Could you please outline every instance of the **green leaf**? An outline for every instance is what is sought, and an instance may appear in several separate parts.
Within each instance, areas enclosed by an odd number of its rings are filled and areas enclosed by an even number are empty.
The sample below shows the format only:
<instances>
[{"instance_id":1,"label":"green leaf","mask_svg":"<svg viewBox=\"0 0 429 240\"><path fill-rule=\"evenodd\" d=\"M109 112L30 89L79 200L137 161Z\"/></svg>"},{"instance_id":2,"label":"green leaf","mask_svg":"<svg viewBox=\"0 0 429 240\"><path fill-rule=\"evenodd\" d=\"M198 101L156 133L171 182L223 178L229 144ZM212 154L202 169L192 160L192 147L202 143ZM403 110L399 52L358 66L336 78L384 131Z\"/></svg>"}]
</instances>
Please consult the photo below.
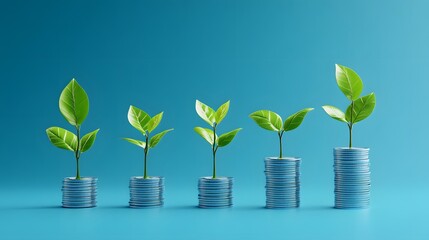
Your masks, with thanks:
<instances>
[{"instance_id":1,"label":"green leaf","mask_svg":"<svg viewBox=\"0 0 429 240\"><path fill-rule=\"evenodd\" d=\"M140 109L131 105L128 112L128 120L131 125L138 130L144 135L146 135L146 127L151 118L150 117L147 113Z\"/></svg>"},{"instance_id":2,"label":"green leaf","mask_svg":"<svg viewBox=\"0 0 429 240\"><path fill-rule=\"evenodd\" d=\"M347 124L347 121L345 117L345 113L339 109L333 106L327 105L323 106L322 107L327 114L332 118L339 121L346 122Z\"/></svg>"},{"instance_id":3,"label":"green leaf","mask_svg":"<svg viewBox=\"0 0 429 240\"><path fill-rule=\"evenodd\" d=\"M212 130L205 128L200 127L196 127L194 128L195 132L196 132L208 142L212 145L214 144L214 134ZM218 139L217 135L216 138L217 139Z\"/></svg>"},{"instance_id":4,"label":"green leaf","mask_svg":"<svg viewBox=\"0 0 429 240\"><path fill-rule=\"evenodd\" d=\"M87 116L89 111L89 102L87 94L84 90L78 83L75 79L72 79L70 83L65 87L60 96L59 103L59 107L62 114L67 121L71 124L75 126L80 126L83 122Z\"/></svg>"},{"instance_id":5,"label":"green leaf","mask_svg":"<svg viewBox=\"0 0 429 240\"><path fill-rule=\"evenodd\" d=\"M159 124L161 121L163 116L163 112L160 113L156 115L151 118L147 125L147 130L149 133L153 131Z\"/></svg>"},{"instance_id":6,"label":"green leaf","mask_svg":"<svg viewBox=\"0 0 429 240\"><path fill-rule=\"evenodd\" d=\"M307 113L315 109L313 108L305 108L293 114L286 119L284 123L284 128L283 126L284 131L290 131L295 129L300 126L304 119Z\"/></svg>"},{"instance_id":7,"label":"green leaf","mask_svg":"<svg viewBox=\"0 0 429 240\"><path fill-rule=\"evenodd\" d=\"M352 107L351 105L347 108L346 113L346 120L349 122L356 123L363 120L369 116L373 111L375 107L376 101L376 97L374 93L371 93L368 95L360 98L354 101L353 113L351 113L352 111ZM350 118L352 114L352 121L350 121L351 119Z\"/></svg>"},{"instance_id":8,"label":"green leaf","mask_svg":"<svg viewBox=\"0 0 429 240\"><path fill-rule=\"evenodd\" d=\"M51 127L46 130L46 132L48 137L51 143L57 147L60 148L72 151L76 151L77 147L77 139L76 135L69 131L65 129L58 127Z\"/></svg>"},{"instance_id":9,"label":"green leaf","mask_svg":"<svg viewBox=\"0 0 429 240\"><path fill-rule=\"evenodd\" d=\"M142 141L129 138L122 138L125 140L140 147L144 149L146 147L146 143Z\"/></svg>"},{"instance_id":10,"label":"green leaf","mask_svg":"<svg viewBox=\"0 0 429 240\"><path fill-rule=\"evenodd\" d=\"M280 131L282 128L282 120L280 116L276 113L268 110L260 110L250 114L251 118L261 127L267 130L276 131Z\"/></svg>"},{"instance_id":11,"label":"green leaf","mask_svg":"<svg viewBox=\"0 0 429 240\"><path fill-rule=\"evenodd\" d=\"M352 101L358 99L362 91L363 87L363 84L361 79L357 73L351 69L347 67L336 64L336 77L337 85L338 85L340 89L348 99Z\"/></svg>"},{"instance_id":12,"label":"green leaf","mask_svg":"<svg viewBox=\"0 0 429 240\"><path fill-rule=\"evenodd\" d=\"M237 128L239 129L236 129L227 133L223 134L219 137L218 144L219 147L223 147L229 144L234 138L239 131L243 129L241 128Z\"/></svg>"},{"instance_id":13,"label":"green leaf","mask_svg":"<svg viewBox=\"0 0 429 240\"><path fill-rule=\"evenodd\" d=\"M215 120L218 125L223 119L224 119L227 114L229 109L230 101L227 101L227 102L221 105L217 110L215 114Z\"/></svg>"},{"instance_id":14,"label":"green leaf","mask_svg":"<svg viewBox=\"0 0 429 240\"><path fill-rule=\"evenodd\" d=\"M196 100L196 111L199 116L206 122L211 126L213 126L214 122L216 121L215 118L215 114L214 110L210 107L206 105L198 100Z\"/></svg>"},{"instance_id":15,"label":"green leaf","mask_svg":"<svg viewBox=\"0 0 429 240\"><path fill-rule=\"evenodd\" d=\"M85 135L81 138L80 143L80 151L83 152L84 152L90 149L92 146L96 138L97 132L98 134L99 129L96 130Z\"/></svg>"},{"instance_id":16,"label":"green leaf","mask_svg":"<svg viewBox=\"0 0 429 240\"><path fill-rule=\"evenodd\" d=\"M154 148L161 140L165 134L173 130L174 129L169 129L164 131L163 131L155 135L150 139L149 146L150 148Z\"/></svg>"}]
</instances>

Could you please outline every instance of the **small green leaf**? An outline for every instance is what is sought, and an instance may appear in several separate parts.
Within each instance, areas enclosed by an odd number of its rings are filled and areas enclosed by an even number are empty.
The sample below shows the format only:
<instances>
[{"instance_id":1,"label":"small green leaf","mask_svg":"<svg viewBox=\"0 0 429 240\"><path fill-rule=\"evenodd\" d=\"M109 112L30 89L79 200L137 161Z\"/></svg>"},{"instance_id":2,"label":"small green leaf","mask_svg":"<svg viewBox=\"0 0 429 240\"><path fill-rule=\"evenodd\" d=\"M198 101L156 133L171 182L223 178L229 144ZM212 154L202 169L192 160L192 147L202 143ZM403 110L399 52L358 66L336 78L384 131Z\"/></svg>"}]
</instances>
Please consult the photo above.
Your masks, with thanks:
<instances>
[{"instance_id":1,"label":"small green leaf","mask_svg":"<svg viewBox=\"0 0 429 240\"><path fill-rule=\"evenodd\" d=\"M223 119L224 119L227 114L229 109L230 101L227 101L227 102L221 105L217 110L215 114L215 120L218 125Z\"/></svg>"},{"instance_id":2,"label":"small green leaf","mask_svg":"<svg viewBox=\"0 0 429 240\"><path fill-rule=\"evenodd\" d=\"M46 132L48 137L51 143L56 147L72 151L76 151L77 147L77 136L71 132L65 129L58 127L51 127L46 130Z\"/></svg>"},{"instance_id":3,"label":"small green leaf","mask_svg":"<svg viewBox=\"0 0 429 240\"><path fill-rule=\"evenodd\" d=\"M96 130L85 135L81 138L80 145L80 151L83 152L84 152L90 149L92 146L96 138L97 132L98 134L99 129Z\"/></svg>"},{"instance_id":4,"label":"small green leaf","mask_svg":"<svg viewBox=\"0 0 429 240\"><path fill-rule=\"evenodd\" d=\"M229 144L234 138L239 131L243 129L241 128L237 128L239 129L236 129L227 133L223 134L219 137L218 144L219 147L223 147Z\"/></svg>"},{"instance_id":5,"label":"small green leaf","mask_svg":"<svg viewBox=\"0 0 429 240\"><path fill-rule=\"evenodd\" d=\"M205 128L200 127L196 127L194 128L195 132L196 132L208 142L212 145L214 144L214 134L212 130ZM217 135L216 138L217 139L218 139Z\"/></svg>"},{"instance_id":6,"label":"small green leaf","mask_svg":"<svg viewBox=\"0 0 429 240\"><path fill-rule=\"evenodd\" d=\"M345 117L348 122L356 123L363 120L369 116L373 111L375 107L376 101L376 97L374 93L370 93L369 95L359 98L358 99L354 101L353 114L352 111L352 106L350 105L347 109ZM352 114L352 121L350 118Z\"/></svg>"},{"instance_id":7,"label":"small green leaf","mask_svg":"<svg viewBox=\"0 0 429 240\"><path fill-rule=\"evenodd\" d=\"M140 147L144 149L146 147L146 143L142 141L129 138L122 138L125 140Z\"/></svg>"},{"instance_id":8,"label":"small green leaf","mask_svg":"<svg viewBox=\"0 0 429 240\"><path fill-rule=\"evenodd\" d=\"M276 113L268 110L260 110L250 114L251 118L261 127L267 130L276 131L280 131L282 128L282 120L280 116Z\"/></svg>"},{"instance_id":9,"label":"small green leaf","mask_svg":"<svg viewBox=\"0 0 429 240\"><path fill-rule=\"evenodd\" d=\"M345 113L339 109L333 106L327 105L323 106L322 107L327 114L332 118L339 121L346 122L347 124L347 121L345 117Z\"/></svg>"},{"instance_id":10,"label":"small green leaf","mask_svg":"<svg viewBox=\"0 0 429 240\"><path fill-rule=\"evenodd\" d=\"M64 88L60 96L59 103L60 112L69 123L74 126L80 126L83 122L87 116L89 111L89 100L87 95L85 91L78 83L75 79L72 79L70 83Z\"/></svg>"},{"instance_id":11,"label":"small green leaf","mask_svg":"<svg viewBox=\"0 0 429 240\"><path fill-rule=\"evenodd\" d=\"M163 131L155 135L150 139L149 146L150 148L154 148L161 140L165 134L173 130L174 129L169 129L164 131Z\"/></svg>"},{"instance_id":12,"label":"small green leaf","mask_svg":"<svg viewBox=\"0 0 429 240\"><path fill-rule=\"evenodd\" d=\"M206 122L211 126L213 126L214 122L216 121L215 117L215 113L213 109L198 100L196 100L196 111L199 116Z\"/></svg>"},{"instance_id":13,"label":"small green leaf","mask_svg":"<svg viewBox=\"0 0 429 240\"><path fill-rule=\"evenodd\" d=\"M363 84L361 79L357 73L350 68L336 64L336 77L337 85L338 85L340 89L348 99L352 101L358 99L363 89Z\"/></svg>"},{"instance_id":14,"label":"small green leaf","mask_svg":"<svg viewBox=\"0 0 429 240\"><path fill-rule=\"evenodd\" d=\"M147 130L149 133L153 131L159 124L161 121L163 116L163 112L160 113L156 115L151 118L147 125Z\"/></svg>"},{"instance_id":15,"label":"small green leaf","mask_svg":"<svg viewBox=\"0 0 429 240\"><path fill-rule=\"evenodd\" d=\"M138 130L144 135L146 135L146 127L151 118L150 117L147 113L140 109L131 105L128 112L128 120L131 125Z\"/></svg>"},{"instance_id":16,"label":"small green leaf","mask_svg":"<svg viewBox=\"0 0 429 240\"><path fill-rule=\"evenodd\" d=\"M283 126L284 131L290 131L295 129L300 126L304 119L307 113L315 109L313 108L305 108L293 114L286 119L284 123L284 128Z\"/></svg>"}]
</instances>

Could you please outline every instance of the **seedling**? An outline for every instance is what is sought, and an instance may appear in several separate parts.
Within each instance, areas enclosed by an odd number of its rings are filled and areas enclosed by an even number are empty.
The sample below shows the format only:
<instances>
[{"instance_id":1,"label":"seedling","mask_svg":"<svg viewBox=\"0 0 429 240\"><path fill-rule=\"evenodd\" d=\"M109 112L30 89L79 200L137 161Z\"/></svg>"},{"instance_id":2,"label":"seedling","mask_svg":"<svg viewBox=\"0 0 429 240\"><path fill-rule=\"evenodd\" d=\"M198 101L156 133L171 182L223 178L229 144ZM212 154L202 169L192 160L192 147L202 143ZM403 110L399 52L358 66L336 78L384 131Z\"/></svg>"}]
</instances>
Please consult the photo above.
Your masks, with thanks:
<instances>
[{"instance_id":1,"label":"seedling","mask_svg":"<svg viewBox=\"0 0 429 240\"><path fill-rule=\"evenodd\" d=\"M76 163L76 180L80 180L79 161L81 154L87 151L92 147L99 129L98 129L87 134L80 138L81 125L87 116L89 111L89 100L85 91L78 83L75 79L72 79L70 83L65 87L60 96L59 103L60 112L64 117L76 130L76 135L68 130L58 127L51 127L46 130L47 135L51 143L56 147L74 152Z\"/></svg>"},{"instance_id":2,"label":"seedling","mask_svg":"<svg viewBox=\"0 0 429 240\"><path fill-rule=\"evenodd\" d=\"M211 145L212 149L213 159L213 173L212 178L215 179L216 177L216 154L219 147L224 147L228 145L242 128L238 128L234 130L221 135L218 137L216 133L218 125L220 124L227 114L229 109L230 100L223 104L215 111L212 108L197 100L196 101L196 112L204 121L210 125L211 129L199 127L195 127L194 130Z\"/></svg>"},{"instance_id":3,"label":"seedling","mask_svg":"<svg viewBox=\"0 0 429 240\"><path fill-rule=\"evenodd\" d=\"M304 119L307 113L313 110L313 108L306 108L291 115L286 119L284 123L281 117L276 113L272 111L266 110L259 110L249 115L261 128L268 130L277 132L279 139L279 149L280 151L279 156L280 160L283 156L282 143L282 138L284 133L295 129L300 126Z\"/></svg>"},{"instance_id":4,"label":"seedling","mask_svg":"<svg viewBox=\"0 0 429 240\"><path fill-rule=\"evenodd\" d=\"M154 131L161 121L163 116L163 112L160 113L152 117L150 117L147 113L140 109L131 105L128 112L128 119L129 123L141 133L145 137L144 141L137 140L129 138L125 138L123 139L144 149L144 179L149 178L147 171L147 160L149 149L154 148L161 140L165 134L173 130L174 129L168 129L156 134L152 137L149 135Z\"/></svg>"},{"instance_id":5,"label":"seedling","mask_svg":"<svg viewBox=\"0 0 429 240\"><path fill-rule=\"evenodd\" d=\"M349 148L352 148L352 132L354 124L363 120L369 116L373 111L375 107L376 101L376 97L373 92L365 96L361 97L360 96L363 89L363 83L361 79L357 73L350 68L336 64L336 81L338 86L345 96L350 100L350 104L347 109L345 113L339 109L333 106L327 105L323 106L323 108L328 115L332 118L339 121L347 123L349 131Z\"/></svg>"}]
</instances>

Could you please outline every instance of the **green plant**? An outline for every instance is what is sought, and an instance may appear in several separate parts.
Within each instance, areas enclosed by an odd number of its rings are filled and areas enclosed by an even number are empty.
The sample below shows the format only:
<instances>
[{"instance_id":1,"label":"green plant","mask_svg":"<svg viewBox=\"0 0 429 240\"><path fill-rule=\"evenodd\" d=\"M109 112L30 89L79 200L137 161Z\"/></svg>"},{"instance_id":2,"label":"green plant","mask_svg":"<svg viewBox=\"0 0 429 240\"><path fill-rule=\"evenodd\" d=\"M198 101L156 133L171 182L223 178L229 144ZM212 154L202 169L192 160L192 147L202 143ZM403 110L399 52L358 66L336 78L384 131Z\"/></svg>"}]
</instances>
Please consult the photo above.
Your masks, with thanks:
<instances>
[{"instance_id":1,"label":"green plant","mask_svg":"<svg viewBox=\"0 0 429 240\"><path fill-rule=\"evenodd\" d=\"M58 127L51 127L46 130L47 135L50 141L54 146L74 152L76 163L76 179L81 180L79 169L79 160L82 153L90 149L94 142L99 129L98 129L87 134L80 138L81 125L87 116L89 111L89 102L88 97L84 89L79 85L75 79L72 79L70 83L65 87L60 96L59 103L60 112L69 123L75 127L76 131L76 135L68 130Z\"/></svg>"},{"instance_id":2,"label":"green plant","mask_svg":"<svg viewBox=\"0 0 429 240\"><path fill-rule=\"evenodd\" d=\"M152 117L150 117L147 113L140 109L131 105L128 112L128 120L131 125L135 128L142 133L145 138L144 141L137 140L129 138L125 138L123 139L144 149L144 179L148 179L147 170L147 158L149 149L154 148L161 140L165 134L173 130L174 129L169 129L161 132L150 137L150 135L154 129L159 125L161 121L163 116L163 112L160 113Z\"/></svg>"},{"instance_id":3,"label":"green plant","mask_svg":"<svg viewBox=\"0 0 429 240\"><path fill-rule=\"evenodd\" d=\"M347 123L349 131L349 148L353 147L352 146L352 135L353 125L358 122L363 120L369 116L373 111L375 107L376 101L376 97L373 92L365 96L361 97L360 96L363 89L363 84L361 79L357 73L350 68L336 64L336 81L338 86L345 96L350 100L350 104L347 109L345 113L339 109L333 106L327 105L323 106L324 111L332 118L339 121Z\"/></svg>"},{"instance_id":4,"label":"green plant","mask_svg":"<svg viewBox=\"0 0 429 240\"><path fill-rule=\"evenodd\" d=\"M284 123L281 117L277 113L267 110L260 110L253 113L249 115L261 128L268 130L277 132L279 139L279 150L280 148L279 158L283 158L282 143L282 138L284 133L295 129L300 126L304 119L307 113L313 110L313 108L306 108L291 115L286 119Z\"/></svg>"},{"instance_id":5,"label":"green plant","mask_svg":"<svg viewBox=\"0 0 429 240\"><path fill-rule=\"evenodd\" d=\"M195 127L194 130L211 145L212 149L213 159L213 173L212 178L216 178L216 154L219 147L223 147L228 145L232 141L236 135L242 128L238 128L234 130L221 135L218 137L216 133L218 125L220 124L227 114L229 109L230 100L223 104L215 111L212 108L197 100L196 101L196 112L204 121L210 125L211 129L199 127Z\"/></svg>"}]
</instances>

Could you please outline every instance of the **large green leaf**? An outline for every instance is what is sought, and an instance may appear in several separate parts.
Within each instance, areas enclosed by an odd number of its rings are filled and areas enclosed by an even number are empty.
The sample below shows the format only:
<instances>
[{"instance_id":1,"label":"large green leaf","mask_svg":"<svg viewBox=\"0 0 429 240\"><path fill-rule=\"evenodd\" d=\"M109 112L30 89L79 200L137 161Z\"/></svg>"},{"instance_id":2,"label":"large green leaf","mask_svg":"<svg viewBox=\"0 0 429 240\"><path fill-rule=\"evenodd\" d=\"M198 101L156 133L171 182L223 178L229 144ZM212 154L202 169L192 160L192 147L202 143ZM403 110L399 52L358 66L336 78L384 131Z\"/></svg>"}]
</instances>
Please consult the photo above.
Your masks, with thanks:
<instances>
[{"instance_id":1,"label":"large green leaf","mask_svg":"<svg viewBox=\"0 0 429 240\"><path fill-rule=\"evenodd\" d=\"M48 137L51 143L57 147L60 148L72 151L76 151L77 147L77 136L71 132L65 129L58 127L51 127L46 130L46 132Z\"/></svg>"},{"instance_id":2,"label":"large green leaf","mask_svg":"<svg viewBox=\"0 0 429 240\"><path fill-rule=\"evenodd\" d=\"M305 108L293 114L286 119L283 127L284 131L290 131L300 126L304 119L307 113L315 109L313 108Z\"/></svg>"},{"instance_id":3,"label":"large green leaf","mask_svg":"<svg viewBox=\"0 0 429 240\"><path fill-rule=\"evenodd\" d=\"M280 116L276 113L268 110L260 110L250 114L251 118L261 127L267 130L276 131L280 131L282 128L282 120Z\"/></svg>"},{"instance_id":4,"label":"large green leaf","mask_svg":"<svg viewBox=\"0 0 429 240\"><path fill-rule=\"evenodd\" d=\"M138 130L144 135L146 135L147 125L151 118L150 117L147 113L140 109L131 105L128 112L128 120L131 125Z\"/></svg>"},{"instance_id":5,"label":"large green leaf","mask_svg":"<svg viewBox=\"0 0 429 240\"><path fill-rule=\"evenodd\" d=\"M218 125L223 119L224 119L227 114L229 109L230 101L227 101L227 102L221 105L217 110L215 114L215 120Z\"/></svg>"},{"instance_id":6,"label":"large green leaf","mask_svg":"<svg viewBox=\"0 0 429 240\"><path fill-rule=\"evenodd\" d=\"M236 129L227 133L220 135L218 141L218 146L221 147L228 145L234 138L239 131L243 129L241 128L237 128L239 129Z\"/></svg>"},{"instance_id":7,"label":"large green leaf","mask_svg":"<svg viewBox=\"0 0 429 240\"><path fill-rule=\"evenodd\" d=\"M159 124L161 121L163 116L163 112L160 113L156 115L151 118L147 125L147 129L149 133L153 131Z\"/></svg>"},{"instance_id":8,"label":"large green leaf","mask_svg":"<svg viewBox=\"0 0 429 240\"><path fill-rule=\"evenodd\" d=\"M212 130L205 128L200 127L196 127L194 128L195 132L196 132L208 142L212 145L214 144L214 134ZM217 135L216 138L217 139L218 139Z\"/></svg>"},{"instance_id":9,"label":"large green leaf","mask_svg":"<svg viewBox=\"0 0 429 240\"><path fill-rule=\"evenodd\" d=\"M370 93L370 94L360 98L354 101L353 114L352 111L352 105L349 106L346 111L346 120L349 122L356 123L363 120L369 116L373 111L375 107L376 101L376 97L374 93ZM352 114L352 118L351 120L351 116Z\"/></svg>"},{"instance_id":10,"label":"large green leaf","mask_svg":"<svg viewBox=\"0 0 429 240\"><path fill-rule=\"evenodd\" d=\"M338 85L340 89L348 99L352 101L358 99L362 91L363 87L363 84L361 79L357 73L351 69L347 67L336 64L336 77L337 85Z\"/></svg>"},{"instance_id":11,"label":"large green leaf","mask_svg":"<svg viewBox=\"0 0 429 240\"><path fill-rule=\"evenodd\" d=\"M99 129L96 130L85 135L81 138L80 143L80 151L83 152L84 152L90 149L92 146L96 138L97 132L98 134Z\"/></svg>"},{"instance_id":12,"label":"large green leaf","mask_svg":"<svg viewBox=\"0 0 429 240\"><path fill-rule=\"evenodd\" d=\"M146 147L146 143L142 141L129 138L122 138L125 140L140 147L144 149Z\"/></svg>"},{"instance_id":13,"label":"large green leaf","mask_svg":"<svg viewBox=\"0 0 429 240\"><path fill-rule=\"evenodd\" d=\"M215 116L215 111L210 107L206 105L198 100L196 100L196 111L199 116L206 122L211 126L213 126L214 122L216 121Z\"/></svg>"},{"instance_id":14,"label":"large green leaf","mask_svg":"<svg viewBox=\"0 0 429 240\"><path fill-rule=\"evenodd\" d=\"M149 146L150 148L154 148L161 140L165 134L173 130L174 129L169 129L164 131L163 131L155 135L150 139Z\"/></svg>"},{"instance_id":15,"label":"large green leaf","mask_svg":"<svg viewBox=\"0 0 429 240\"><path fill-rule=\"evenodd\" d=\"M346 122L347 124L347 121L345 117L345 113L339 109L333 106L327 105L321 107L324 109L324 110L330 117L339 121Z\"/></svg>"},{"instance_id":16,"label":"large green leaf","mask_svg":"<svg viewBox=\"0 0 429 240\"><path fill-rule=\"evenodd\" d=\"M89 102L88 97L86 93L83 88L79 85L75 79L72 79L70 83L65 87L60 96L59 103L59 107L62 114L69 123L75 126L80 126L83 122L88 114L89 110Z\"/></svg>"}]
</instances>

